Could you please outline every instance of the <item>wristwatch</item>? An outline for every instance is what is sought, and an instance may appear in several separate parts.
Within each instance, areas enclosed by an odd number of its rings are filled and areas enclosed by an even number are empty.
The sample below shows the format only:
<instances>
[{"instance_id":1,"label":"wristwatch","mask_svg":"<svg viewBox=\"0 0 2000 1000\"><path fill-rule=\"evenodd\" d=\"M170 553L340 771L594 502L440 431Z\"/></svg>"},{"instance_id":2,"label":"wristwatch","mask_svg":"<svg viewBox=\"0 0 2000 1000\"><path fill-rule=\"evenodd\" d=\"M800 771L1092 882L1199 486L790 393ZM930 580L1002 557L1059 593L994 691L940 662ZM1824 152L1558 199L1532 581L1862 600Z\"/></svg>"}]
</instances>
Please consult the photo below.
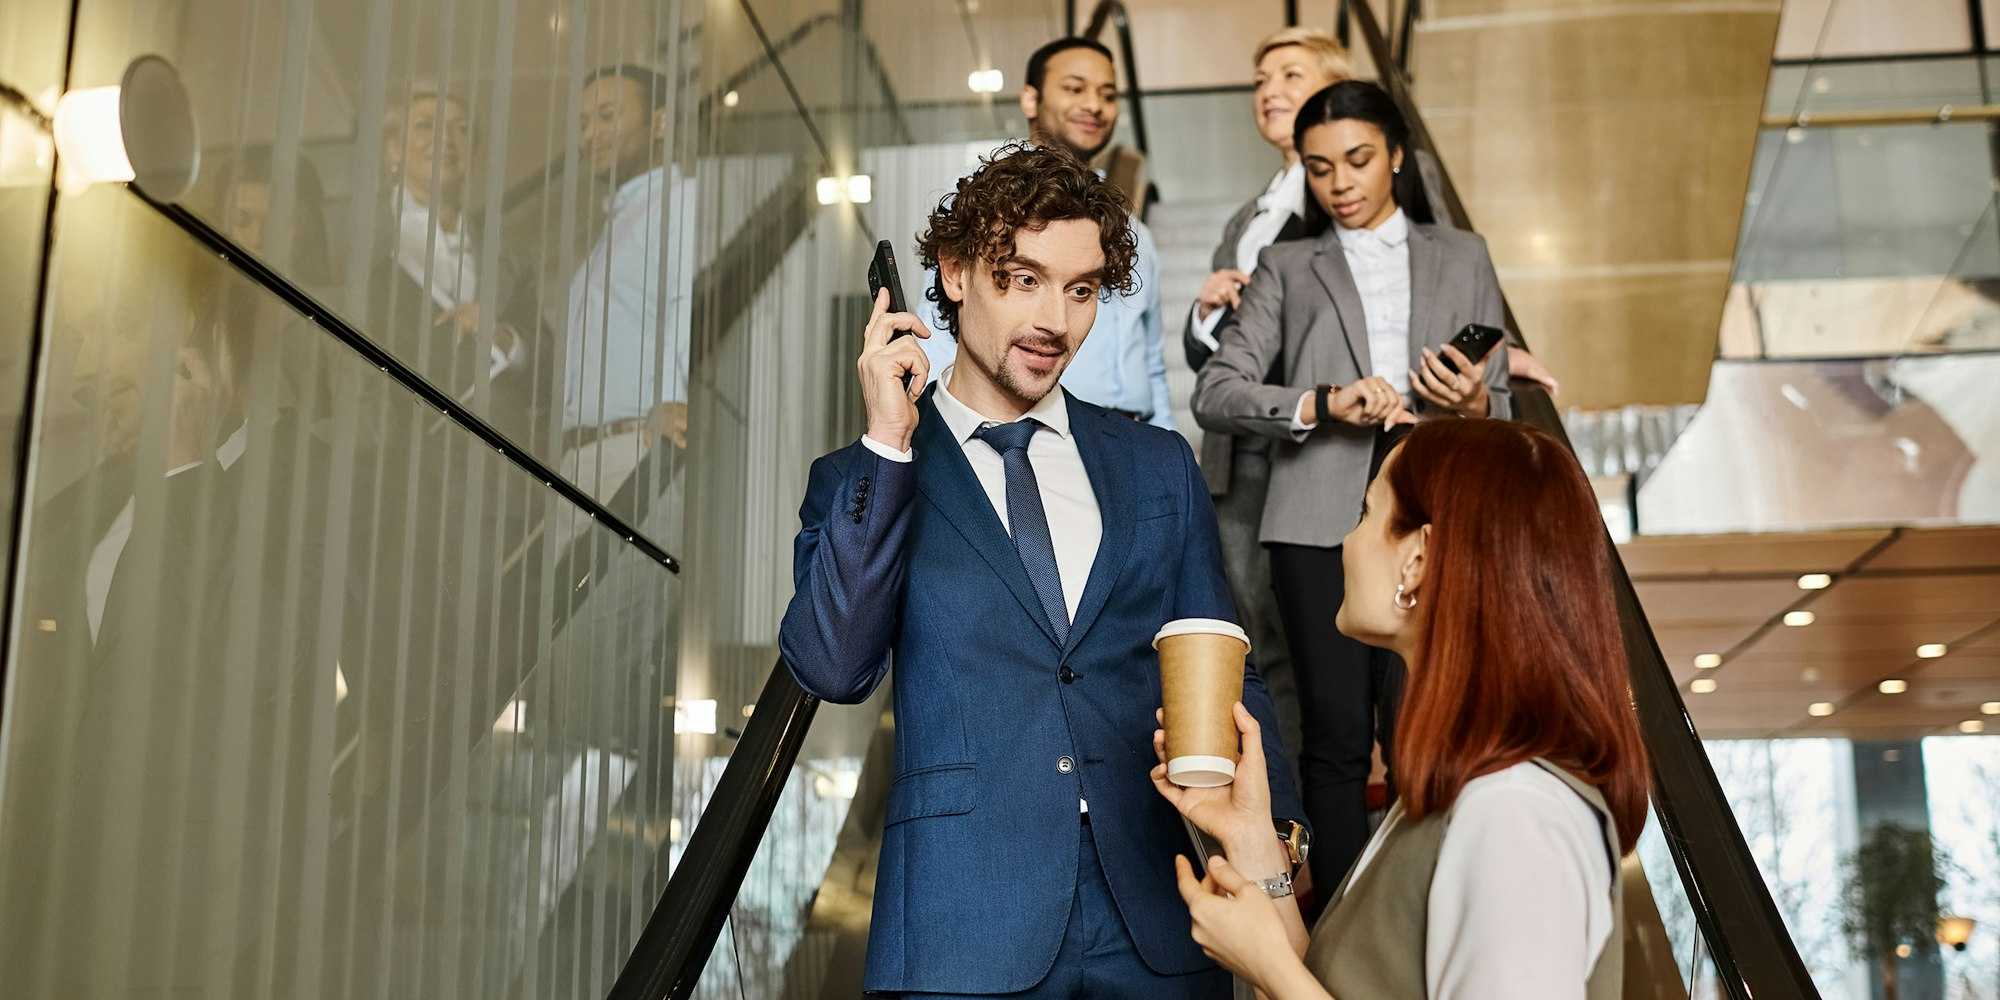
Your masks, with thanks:
<instances>
[{"instance_id":1,"label":"wristwatch","mask_svg":"<svg viewBox=\"0 0 2000 1000\"><path fill-rule=\"evenodd\" d=\"M1314 401L1316 426L1326 424L1332 419L1329 408L1329 397L1335 388L1332 384L1320 383L1314 387Z\"/></svg>"},{"instance_id":2,"label":"wristwatch","mask_svg":"<svg viewBox=\"0 0 2000 1000\"><path fill-rule=\"evenodd\" d=\"M1260 880L1256 883L1270 899L1279 899L1293 895L1293 875L1288 871L1269 878Z\"/></svg>"},{"instance_id":3,"label":"wristwatch","mask_svg":"<svg viewBox=\"0 0 2000 1000\"><path fill-rule=\"evenodd\" d=\"M1311 839L1310 830L1303 824L1293 819L1277 819L1275 823L1278 838L1285 846L1290 862L1290 875L1296 875L1306 864L1310 853Z\"/></svg>"}]
</instances>

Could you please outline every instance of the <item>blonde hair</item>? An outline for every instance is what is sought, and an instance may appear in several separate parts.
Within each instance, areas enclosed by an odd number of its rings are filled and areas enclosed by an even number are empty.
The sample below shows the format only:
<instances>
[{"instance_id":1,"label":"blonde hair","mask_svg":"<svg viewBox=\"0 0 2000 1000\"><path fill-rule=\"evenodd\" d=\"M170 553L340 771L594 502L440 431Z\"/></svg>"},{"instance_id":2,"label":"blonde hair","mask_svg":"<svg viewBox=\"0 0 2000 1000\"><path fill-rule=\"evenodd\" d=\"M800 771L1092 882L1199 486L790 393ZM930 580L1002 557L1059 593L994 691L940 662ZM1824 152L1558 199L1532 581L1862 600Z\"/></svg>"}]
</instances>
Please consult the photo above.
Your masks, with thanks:
<instances>
[{"instance_id":1,"label":"blonde hair","mask_svg":"<svg viewBox=\"0 0 2000 1000\"><path fill-rule=\"evenodd\" d=\"M1313 27L1293 26L1281 30L1267 37L1258 44L1253 61L1253 67L1261 62L1272 50L1294 46L1302 48L1315 57L1320 68L1330 79L1330 83L1342 82L1354 78L1353 69L1346 50L1336 38L1325 30Z\"/></svg>"}]
</instances>

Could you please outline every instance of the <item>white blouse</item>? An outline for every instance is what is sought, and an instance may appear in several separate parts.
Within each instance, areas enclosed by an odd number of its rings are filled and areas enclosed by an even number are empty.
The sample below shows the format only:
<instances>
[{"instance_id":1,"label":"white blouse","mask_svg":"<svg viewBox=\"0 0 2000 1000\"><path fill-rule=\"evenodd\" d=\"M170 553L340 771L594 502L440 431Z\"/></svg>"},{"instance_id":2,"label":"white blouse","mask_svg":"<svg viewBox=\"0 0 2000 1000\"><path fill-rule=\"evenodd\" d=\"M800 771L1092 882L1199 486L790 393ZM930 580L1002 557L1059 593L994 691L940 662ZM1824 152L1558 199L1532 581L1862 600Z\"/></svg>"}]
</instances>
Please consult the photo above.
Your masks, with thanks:
<instances>
[{"instance_id":1,"label":"white blouse","mask_svg":"<svg viewBox=\"0 0 2000 1000\"><path fill-rule=\"evenodd\" d=\"M1609 847L1596 811L1560 779L1530 761L1469 781L1451 808L1429 895L1426 946L1426 989L1431 1000L1583 1000L1587 978L1607 944L1614 925ZM1369 843L1355 869L1357 874L1371 862L1391 825L1386 821Z\"/></svg>"}]
</instances>

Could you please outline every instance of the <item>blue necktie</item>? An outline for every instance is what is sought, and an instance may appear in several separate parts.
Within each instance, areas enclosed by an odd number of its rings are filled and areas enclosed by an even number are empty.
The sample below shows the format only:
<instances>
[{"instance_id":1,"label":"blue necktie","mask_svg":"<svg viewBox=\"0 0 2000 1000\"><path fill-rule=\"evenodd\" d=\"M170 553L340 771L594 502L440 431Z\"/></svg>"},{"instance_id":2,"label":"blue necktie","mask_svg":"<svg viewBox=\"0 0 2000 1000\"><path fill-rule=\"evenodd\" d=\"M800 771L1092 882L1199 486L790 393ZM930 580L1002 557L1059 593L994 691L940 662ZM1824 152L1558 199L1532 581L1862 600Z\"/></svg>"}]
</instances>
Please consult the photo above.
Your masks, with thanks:
<instances>
[{"instance_id":1,"label":"blue necktie","mask_svg":"<svg viewBox=\"0 0 2000 1000\"><path fill-rule=\"evenodd\" d=\"M1030 418L1013 422L982 427L972 435L990 445L1003 459L1008 523L1015 547L1059 643L1065 643L1070 624L1050 532L1036 477L1028 456L1029 442L1042 425Z\"/></svg>"}]
</instances>

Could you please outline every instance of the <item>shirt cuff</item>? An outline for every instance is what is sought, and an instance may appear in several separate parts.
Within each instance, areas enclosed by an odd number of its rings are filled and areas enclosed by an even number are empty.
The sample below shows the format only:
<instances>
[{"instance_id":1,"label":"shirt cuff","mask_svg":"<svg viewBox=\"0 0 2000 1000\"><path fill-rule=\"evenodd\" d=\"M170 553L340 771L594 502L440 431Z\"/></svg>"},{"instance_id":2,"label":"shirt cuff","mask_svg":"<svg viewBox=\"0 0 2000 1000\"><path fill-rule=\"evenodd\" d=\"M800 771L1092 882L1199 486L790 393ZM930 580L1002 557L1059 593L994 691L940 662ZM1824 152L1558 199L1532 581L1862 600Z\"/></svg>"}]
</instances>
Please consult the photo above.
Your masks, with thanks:
<instances>
[{"instance_id":1,"label":"shirt cuff","mask_svg":"<svg viewBox=\"0 0 2000 1000\"><path fill-rule=\"evenodd\" d=\"M1304 424L1300 413L1303 408L1302 402L1299 406L1295 406L1294 412L1290 424L1290 430L1294 441L1304 441L1310 434L1315 427Z\"/></svg>"},{"instance_id":2,"label":"shirt cuff","mask_svg":"<svg viewBox=\"0 0 2000 1000\"><path fill-rule=\"evenodd\" d=\"M1219 343L1213 333L1219 325L1225 310L1219 307L1211 311L1206 319L1199 318L1199 301L1190 308L1190 332L1195 339L1211 351L1219 350Z\"/></svg>"},{"instance_id":3,"label":"shirt cuff","mask_svg":"<svg viewBox=\"0 0 2000 1000\"><path fill-rule=\"evenodd\" d=\"M902 463L909 463L913 461L914 455L914 450L897 450L864 434L861 438L861 443L869 450L875 454L887 460Z\"/></svg>"}]
</instances>

